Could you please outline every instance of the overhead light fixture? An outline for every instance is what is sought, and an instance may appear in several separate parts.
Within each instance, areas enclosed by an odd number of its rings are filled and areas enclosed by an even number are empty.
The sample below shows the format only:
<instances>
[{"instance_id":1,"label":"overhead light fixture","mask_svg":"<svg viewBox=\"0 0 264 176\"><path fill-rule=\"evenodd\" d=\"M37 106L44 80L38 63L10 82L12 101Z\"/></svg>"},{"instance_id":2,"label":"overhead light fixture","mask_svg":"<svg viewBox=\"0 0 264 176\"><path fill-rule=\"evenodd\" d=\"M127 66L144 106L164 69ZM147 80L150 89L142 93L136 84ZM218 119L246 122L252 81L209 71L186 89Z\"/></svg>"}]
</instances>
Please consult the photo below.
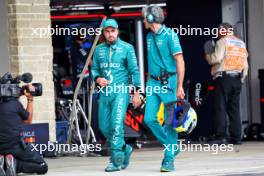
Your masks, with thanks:
<instances>
[{"instance_id":1,"label":"overhead light fixture","mask_svg":"<svg viewBox=\"0 0 264 176\"><path fill-rule=\"evenodd\" d=\"M71 11L86 10L104 10L104 6L99 6L95 4L82 4L80 5L71 5L68 7L59 6L55 6L51 7L51 11L66 11L73 10ZM139 5L129 5L113 6L109 6L109 9L112 9L116 11L119 11L123 9L131 9L142 8L148 5L146 4L143 4ZM156 5L161 7L165 7L166 5L166 3L161 3L157 4L148 4L151 5Z\"/></svg>"},{"instance_id":2,"label":"overhead light fixture","mask_svg":"<svg viewBox=\"0 0 264 176\"><path fill-rule=\"evenodd\" d=\"M120 7L121 9L136 8L142 8L148 5L146 4L143 4L139 5L128 5L114 6L110 6L110 8ZM166 5L166 3L161 3L157 4L148 4L151 5L156 5L161 7L165 7Z\"/></svg>"}]
</instances>

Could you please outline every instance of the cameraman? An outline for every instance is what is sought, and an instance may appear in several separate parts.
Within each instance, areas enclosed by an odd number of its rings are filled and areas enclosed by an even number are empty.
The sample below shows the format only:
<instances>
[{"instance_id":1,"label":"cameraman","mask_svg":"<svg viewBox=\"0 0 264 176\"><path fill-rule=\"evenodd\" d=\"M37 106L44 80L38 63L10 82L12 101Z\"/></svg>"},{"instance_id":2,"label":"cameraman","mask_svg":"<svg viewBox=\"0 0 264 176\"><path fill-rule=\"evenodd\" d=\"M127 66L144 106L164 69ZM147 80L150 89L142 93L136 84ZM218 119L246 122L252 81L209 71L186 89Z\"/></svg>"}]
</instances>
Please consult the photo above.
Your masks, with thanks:
<instances>
[{"instance_id":1,"label":"cameraman","mask_svg":"<svg viewBox=\"0 0 264 176\"><path fill-rule=\"evenodd\" d=\"M22 105L17 98L2 99L0 102L0 113L1 111L0 120L0 176L14 176L18 173L31 173L44 174L48 172L48 167L46 163L43 159L37 152L33 151L31 145L25 144L21 135L22 133L22 129L24 124L32 124L33 106L33 97L31 93L35 91L35 87L31 85L27 85L24 94L27 98L27 109L25 110Z\"/></svg>"}]
</instances>

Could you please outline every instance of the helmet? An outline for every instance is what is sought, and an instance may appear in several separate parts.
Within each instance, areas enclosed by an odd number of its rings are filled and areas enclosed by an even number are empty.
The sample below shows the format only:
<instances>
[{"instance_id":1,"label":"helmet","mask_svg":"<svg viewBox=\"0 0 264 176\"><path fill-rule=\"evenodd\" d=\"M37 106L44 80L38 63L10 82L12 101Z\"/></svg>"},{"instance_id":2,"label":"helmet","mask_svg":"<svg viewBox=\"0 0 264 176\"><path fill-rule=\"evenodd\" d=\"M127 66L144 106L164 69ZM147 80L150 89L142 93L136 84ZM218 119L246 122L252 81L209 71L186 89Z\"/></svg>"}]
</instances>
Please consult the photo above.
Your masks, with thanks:
<instances>
[{"instance_id":1,"label":"helmet","mask_svg":"<svg viewBox=\"0 0 264 176\"><path fill-rule=\"evenodd\" d=\"M181 101L177 101L178 106L174 108L174 112L172 122L172 127L179 133L186 134L186 135L191 133L193 131L197 124L197 115L195 111L191 106L190 103L184 100L179 100Z\"/></svg>"}]
</instances>

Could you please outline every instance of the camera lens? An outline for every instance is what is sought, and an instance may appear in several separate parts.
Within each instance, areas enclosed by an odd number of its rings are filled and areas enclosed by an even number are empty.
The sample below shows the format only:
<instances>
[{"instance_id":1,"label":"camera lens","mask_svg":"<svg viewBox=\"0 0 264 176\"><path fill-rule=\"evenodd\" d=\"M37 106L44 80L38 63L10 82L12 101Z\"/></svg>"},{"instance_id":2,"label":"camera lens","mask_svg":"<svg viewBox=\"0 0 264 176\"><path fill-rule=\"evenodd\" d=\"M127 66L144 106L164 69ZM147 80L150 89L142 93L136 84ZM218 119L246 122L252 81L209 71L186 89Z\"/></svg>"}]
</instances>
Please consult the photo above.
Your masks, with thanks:
<instances>
[{"instance_id":1,"label":"camera lens","mask_svg":"<svg viewBox=\"0 0 264 176\"><path fill-rule=\"evenodd\" d=\"M31 84L35 87L35 91L31 94L34 96L41 96L42 94L42 84L40 83L33 83Z\"/></svg>"}]
</instances>

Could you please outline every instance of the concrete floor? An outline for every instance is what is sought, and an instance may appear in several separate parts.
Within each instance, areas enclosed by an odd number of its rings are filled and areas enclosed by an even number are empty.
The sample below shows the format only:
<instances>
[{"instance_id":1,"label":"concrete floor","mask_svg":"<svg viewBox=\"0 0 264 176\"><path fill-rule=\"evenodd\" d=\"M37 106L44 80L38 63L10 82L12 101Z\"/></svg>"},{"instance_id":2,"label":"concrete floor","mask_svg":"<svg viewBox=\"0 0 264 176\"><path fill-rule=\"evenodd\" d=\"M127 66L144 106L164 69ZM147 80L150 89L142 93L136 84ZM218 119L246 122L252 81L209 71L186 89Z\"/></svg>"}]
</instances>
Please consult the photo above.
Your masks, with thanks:
<instances>
[{"instance_id":1,"label":"concrete floor","mask_svg":"<svg viewBox=\"0 0 264 176\"><path fill-rule=\"evenodd\" d=\"M202 152L181 152L175 161L176 171L171 173L160 173L159 171L162 155L161 148L136 149L132 156L132 160L130 166L125 170L119 172L109 173L104 173L104 168L108 161L108 157L61 157L53 159L47 159L49 166L49 171L47 176L120 176L133 176L137 175L142 176L173 176L177 175L182 176L192 175L195 176L200 175L204 176L223 175L252 176L250 175L264 176L264 142L247 142L242 144L244 145L234 147L234 151L230 152L221 152L217 154L212 154L213 152L204 151Z\"/></svg>"}]
</instances>

